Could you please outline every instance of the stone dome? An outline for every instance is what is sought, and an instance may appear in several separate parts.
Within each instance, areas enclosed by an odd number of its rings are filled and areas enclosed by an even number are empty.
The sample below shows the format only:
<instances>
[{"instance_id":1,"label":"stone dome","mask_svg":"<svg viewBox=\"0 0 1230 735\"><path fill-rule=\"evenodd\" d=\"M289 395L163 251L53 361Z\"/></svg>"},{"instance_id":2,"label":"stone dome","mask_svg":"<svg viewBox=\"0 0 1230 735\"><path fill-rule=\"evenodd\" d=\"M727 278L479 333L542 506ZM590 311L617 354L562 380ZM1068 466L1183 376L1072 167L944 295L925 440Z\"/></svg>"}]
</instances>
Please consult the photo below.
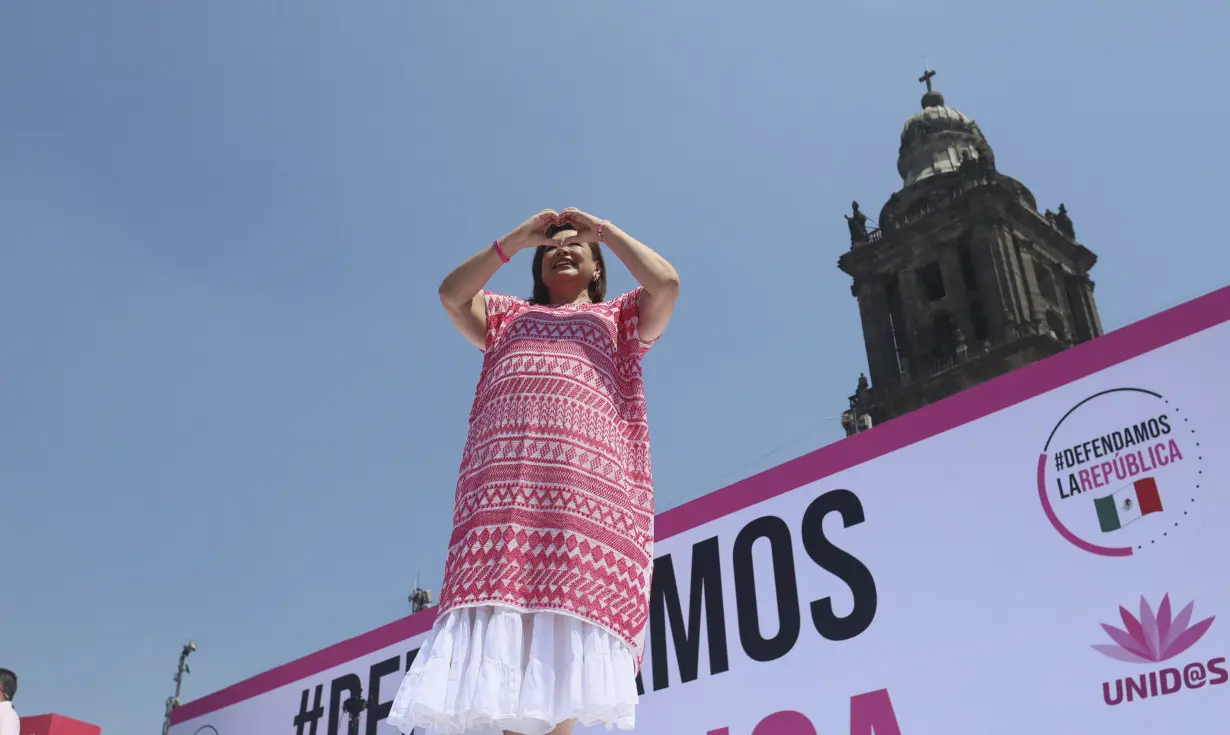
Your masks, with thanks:
<instances>
[{"instance_id":1,"label":"stone dome","mask_svg":"<svg viewBox=\"0 0 1230 735\"><path fill-rule=\"evenodd\" d=\"M935 175L956 171L965 159L982 160L993 164L993 152L976 123L958 110L945 105L944 98L939 92L929 90L922 98L922 109L907 120L902 131L897 168L905 187Z\"/></svg>"}]
</instances>

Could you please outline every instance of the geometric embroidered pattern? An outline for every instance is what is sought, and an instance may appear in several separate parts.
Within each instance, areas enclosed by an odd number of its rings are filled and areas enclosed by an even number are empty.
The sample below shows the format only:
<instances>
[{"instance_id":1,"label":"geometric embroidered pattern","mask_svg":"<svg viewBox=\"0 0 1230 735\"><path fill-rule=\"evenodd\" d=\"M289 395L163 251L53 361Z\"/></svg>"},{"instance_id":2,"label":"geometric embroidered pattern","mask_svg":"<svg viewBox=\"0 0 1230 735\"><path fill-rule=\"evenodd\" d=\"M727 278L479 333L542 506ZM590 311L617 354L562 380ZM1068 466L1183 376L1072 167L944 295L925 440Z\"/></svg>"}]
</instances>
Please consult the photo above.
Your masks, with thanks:
<instances>
[{"instance_id":1,"label":"geometric embroidered pattern","mask_svg":"<svg viewBox=\"0 0 1230 735\"><path fill-rule=\"evenodd\" d=\"M640 340L637 309L641 288L610 301L568 306L535 305L514 297L484 291L488 318L486 346L457 483L453 525L437 614L468 606L499 603L525 611L555 611L579 617L607 629L631 645L639 665L643 652L652 561L654 500L648 426L640 361L651 345Z\"/></svg>"}]
</instances>

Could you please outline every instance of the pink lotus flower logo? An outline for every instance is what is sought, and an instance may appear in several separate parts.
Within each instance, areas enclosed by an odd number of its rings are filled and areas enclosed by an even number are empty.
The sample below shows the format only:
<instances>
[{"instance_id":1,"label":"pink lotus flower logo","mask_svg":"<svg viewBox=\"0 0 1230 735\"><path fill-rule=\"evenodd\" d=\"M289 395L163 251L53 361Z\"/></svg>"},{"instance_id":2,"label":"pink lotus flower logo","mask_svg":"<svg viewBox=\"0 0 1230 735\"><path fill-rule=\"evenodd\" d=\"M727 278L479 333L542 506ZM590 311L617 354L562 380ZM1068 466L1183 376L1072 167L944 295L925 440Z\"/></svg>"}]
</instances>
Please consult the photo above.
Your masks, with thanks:
<instances>
[{"instance_id":1,"label":"pink lotus flower logo","mask_svg":"<svg viewBox=\"0 0 1230 735\"><path fill-rule=\"evenodd\" d=\"M1155 614L1143 596L1140 601L1140 615L1139 620L1121 605L1119 611L1125 629L1120 629L1107 624L1101 626L1115 644L1092 645L1094 649L1106 656L1120 661L1138 663L1144 662L1148 663L1165 661L1183 653L1201 639L1213 623L1215 617L1210 617L1195 624L1190 624L1194 602L1189 602L1177 616L1172 619L1170 599L1167 593Z\"/></svg>"}]
</instances>

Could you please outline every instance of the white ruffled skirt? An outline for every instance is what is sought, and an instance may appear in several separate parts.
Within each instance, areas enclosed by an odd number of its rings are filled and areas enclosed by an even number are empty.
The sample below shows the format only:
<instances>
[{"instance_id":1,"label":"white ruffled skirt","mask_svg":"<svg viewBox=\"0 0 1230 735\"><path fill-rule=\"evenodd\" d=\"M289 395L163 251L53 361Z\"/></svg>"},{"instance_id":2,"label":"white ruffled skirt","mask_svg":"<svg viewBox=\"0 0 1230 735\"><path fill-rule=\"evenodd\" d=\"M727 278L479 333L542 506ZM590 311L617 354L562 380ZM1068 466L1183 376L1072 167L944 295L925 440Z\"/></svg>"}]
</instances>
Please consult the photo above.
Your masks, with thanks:
<instances>
[{"instance_id":1,"label":"white ruffled skirt","mask_svg":"<svg viewBox=\"0 0 1230 735\"><path fill-rule=\"evenodd\" d=\"M524 613L506 606L486 606L454 609L436 621L399 688L387 721L408 735L414 727L441 735L488 735L506 730L529 735L544 735L563 722L574 718L582 725L604 724L607 729L633 729L637 702L636 663L632 649L623 640L603 628L567 615L548 612Z\"/></svg>"}]
</instances>

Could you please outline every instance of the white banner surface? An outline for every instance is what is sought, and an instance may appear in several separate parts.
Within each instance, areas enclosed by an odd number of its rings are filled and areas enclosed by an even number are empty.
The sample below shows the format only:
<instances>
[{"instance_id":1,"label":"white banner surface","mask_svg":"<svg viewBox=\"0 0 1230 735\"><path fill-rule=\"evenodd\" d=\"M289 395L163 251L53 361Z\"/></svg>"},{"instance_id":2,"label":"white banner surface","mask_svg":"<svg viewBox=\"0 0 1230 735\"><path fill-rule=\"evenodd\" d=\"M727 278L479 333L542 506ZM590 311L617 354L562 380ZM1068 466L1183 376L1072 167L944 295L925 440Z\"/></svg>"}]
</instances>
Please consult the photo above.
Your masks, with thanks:
<instances>
[{"instance_id":1,"label":"white banner surface","mask_svg":"<svg viewBox=\"0 0 1230 735\"><path fill-rule=\"evenodd\" d=\"M1230 584L1219 564L1230 558L1227 452L1230 448L1230 390L1220 375L1230 354L1229 287L835 444L660 515L649 635L637 732L656 735L910 735L1011 733L1201 735L1230 728ZM334 735L347 731L342 704L358 686L369 701L359 731L368 735L394 735L382 718L433 614L428 610L180 707L171 735Z\"/></svg>"}]
</instances>

